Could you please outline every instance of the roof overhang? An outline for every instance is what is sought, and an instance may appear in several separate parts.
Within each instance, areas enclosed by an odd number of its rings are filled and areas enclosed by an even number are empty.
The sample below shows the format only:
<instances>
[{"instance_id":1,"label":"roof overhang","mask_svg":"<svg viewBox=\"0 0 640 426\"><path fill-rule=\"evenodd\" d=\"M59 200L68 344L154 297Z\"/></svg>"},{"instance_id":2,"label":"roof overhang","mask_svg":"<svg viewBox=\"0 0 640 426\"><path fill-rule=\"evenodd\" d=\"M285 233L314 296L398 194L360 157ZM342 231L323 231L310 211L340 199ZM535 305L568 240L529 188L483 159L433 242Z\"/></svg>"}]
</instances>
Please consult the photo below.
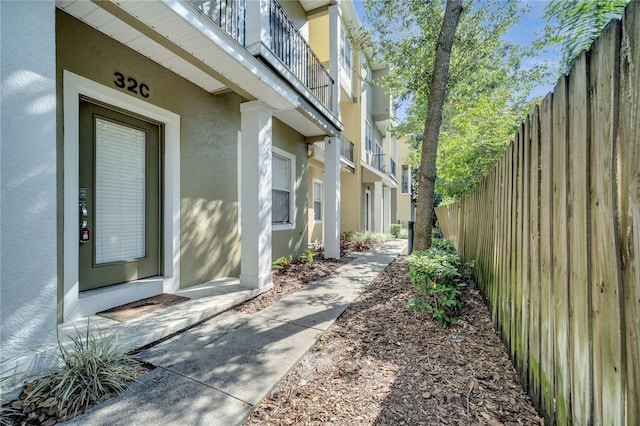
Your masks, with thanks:
<instances>
[{"instance_id":1,"label":"roof overhang","mask_svg":"<svg viewBox=\"0 0 640 426\"><path fill-rule=\"evenodd\" d=\"M105 34L145 56L212 94L225 93L230 90L249 100L260 100L274 110L274 116L306 137L339 134L341 126L324 117L300 97L298 93L271 69L245 49L205 16L191 2L177 2L168 0L154 1L89 2L83 1L57 0L57 7Z\"/></svg>"}]
</instances>

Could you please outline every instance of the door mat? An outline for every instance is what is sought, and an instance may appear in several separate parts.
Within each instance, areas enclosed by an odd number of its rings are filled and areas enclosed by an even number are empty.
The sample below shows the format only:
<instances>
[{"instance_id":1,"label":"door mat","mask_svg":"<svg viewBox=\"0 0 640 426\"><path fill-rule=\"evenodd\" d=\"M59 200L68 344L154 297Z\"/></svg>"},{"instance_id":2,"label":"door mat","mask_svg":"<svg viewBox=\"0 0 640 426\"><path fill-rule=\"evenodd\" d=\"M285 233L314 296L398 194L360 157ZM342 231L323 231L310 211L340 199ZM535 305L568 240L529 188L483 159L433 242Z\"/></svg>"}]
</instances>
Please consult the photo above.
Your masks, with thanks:
<instances>
[{"instance_id":1,"label":"door mat","mask_svg":"<svg viewBox=\"0 0 640 426\"><path fill-rule=\"evenodd\" d=\"M175 295L162 293L158 295L132 302L97 313L96 315L102 316L114 320L122 322L133 319L145 314L173 305L189 300L189 298Z\"/></svg>"}]
</instances>

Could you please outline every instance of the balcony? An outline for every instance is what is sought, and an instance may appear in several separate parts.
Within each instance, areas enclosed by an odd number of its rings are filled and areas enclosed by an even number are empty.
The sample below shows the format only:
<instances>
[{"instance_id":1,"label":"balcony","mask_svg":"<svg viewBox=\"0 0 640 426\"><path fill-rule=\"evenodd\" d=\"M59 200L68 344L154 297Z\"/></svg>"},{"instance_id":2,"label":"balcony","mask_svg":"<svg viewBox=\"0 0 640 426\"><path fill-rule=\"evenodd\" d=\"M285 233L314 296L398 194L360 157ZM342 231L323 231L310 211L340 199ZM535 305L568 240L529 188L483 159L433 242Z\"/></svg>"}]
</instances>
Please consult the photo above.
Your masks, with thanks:
<instances>
[{"instance_id":1,"label":"balcony","mask_svg":"<svg viewBox=\"0 0 640 426\"><path fill-rule=\"evenodd\" d=\"M308 101L320 109L323 114L333 121L338 121L332 111L334 80L318 58L280 4L275 0L189 0L197 7L199 11L255 56L260 58L285 79Z\"/></svg>"},{"instance_id":2,"label":"balcony","mask_svg":"<svg viewBox=\"0 0 640 426\"><path fill-rule=\"evenodd\" d=\"M354 153L354 144L343 135L341 135L340 157L341 163L341 167L346 170L351 172L355 172ZM319 141L314 143L309 147L312 155L324 164L324 159L325 141Z\"/></svg>"}]
</instances>

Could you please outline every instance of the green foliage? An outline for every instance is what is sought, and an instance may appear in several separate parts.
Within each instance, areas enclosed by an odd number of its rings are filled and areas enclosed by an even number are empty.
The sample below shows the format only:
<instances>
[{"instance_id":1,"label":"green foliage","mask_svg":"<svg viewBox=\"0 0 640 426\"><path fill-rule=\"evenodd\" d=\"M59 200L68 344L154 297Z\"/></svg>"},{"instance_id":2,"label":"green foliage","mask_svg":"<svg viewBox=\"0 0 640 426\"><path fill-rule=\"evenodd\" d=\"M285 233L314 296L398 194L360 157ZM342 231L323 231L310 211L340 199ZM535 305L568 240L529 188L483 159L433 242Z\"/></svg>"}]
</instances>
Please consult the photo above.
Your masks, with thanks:
<instances>
[{"instance_id":1,"label":"green foliage","mask_svg":"<svg viewBox=\"0 0 640 426\"><path fill-rule=\"evenodd\" d=\"M288 269L291 265L292 261L290 258L286 257L280 257L272 262L272 268L278 271L282 271Z\"/></svg>"},{"instance_id":2,"label":"green foliage","mask_svg":"<svg viewBox=\"0 0 640 426\"><path fill-rule=\"evenodd\" d=\"M396 238L398 238L400 233L402 229L402 225L400 224L391 224L390 227L390 233Z\"/></svg>"},{"instance_id":3,"label":"green foliage","mask_svg":"<svg viewBox=\"0 0 640 426\"><path fill-rule=\"evenodd\" d=\"M549 45L562 45L561 72L567 73L571 67L582 51L588 49L592 43L598 36L609 21L615 18L619 18L622 12L630 0L551 0L545 7L545 18L547 23L543 37L537 41L538 47L542 48Z\"/></svg>"},{"instance_id":4,"label":"green foliage","mask_svg":"<svg viewBox=\"0 0 640 426\"><path fill-rule=\"evenodd\" d=\"M525 10L517 0L495 1L470 0L465 3L454 43L438 153L436 191L444 196L446 200L458 199L467 193L490 172L508 145L531 103L527 98L530 91L548 77L547 64L539 64L531 68L523 67L525 61L538 53L533 46L516 45L505 40L505 32L519 21ZM430 82L433 69L435 45L442 22L445 1L403 0L366 0L365 5L372 28L370 33L360 37L364 43L371 42L379 54L379 60L392 66L390 72L373 83L385 87L401 104L408 105L406 116L395 130L398 134L422 135L426 116ZM419 166L421 138L414 138L409 164L414 168Z\"/></svg>"},{"instance_id":5,"label":"green foliage","mask_svg":"<svg viewBox=\"0 0 640 426\"><path fill-rule=\"evenodd\" d=\"M421 292L420 296L410 299L407 306L412 310L421 311L427 310L443 329L452 324L456 324L455 314L461 306L459 298L461 294L460 289L465 286L464 282L468 273L461 264L454 247L450 242L438 239L433 239L431 247L425 251L416 251L406 258L406 262L410 266L409 277L414 287Z\"/></svg>"},{"instance_id":6,"label":"green foliage","mask_svg":"<svg viewBox=\"0 0 640 426\"><path fill-rule=\"evenodd\" d=\"M306 249L305 249L303 253L300 257L303 262L306 263L312 263L319 254L319 251L314 247L310 247Z\"/></svg>"},{"instance_id":7,"label":"green foliage","mask_svg":"<svg viewBox=\"0 0 640 426\"><path fill-rule=\"evenodd\" d=\"M352 234L351 239L352 242L357 242L362 241L369 244L374 244L383 243L388 241L392 238L390 234L376 233L361 233L357 232L357 233Z\"/></svg>"},{"instance_id":8,"label":"green foliage","mask_svg":"<svg viewBox=\"0 0 640 426\"><path fill-rule=\"evenodd\" d=\"M27 401L35 399L45 400L52 397L61 415L73 414L85 409L89 406L106 398L111 397L113 393L121 394L127 384L135 379L139 362L127 355L119 352L116 346L117 340L117 334L96 337L87 324L87 330L84 336L79 332L71 338L71 346L68 350L59 340L57 357L58 367L52 369L45 375L36 381L28 392Z\"/></svg>"}]
</instances>

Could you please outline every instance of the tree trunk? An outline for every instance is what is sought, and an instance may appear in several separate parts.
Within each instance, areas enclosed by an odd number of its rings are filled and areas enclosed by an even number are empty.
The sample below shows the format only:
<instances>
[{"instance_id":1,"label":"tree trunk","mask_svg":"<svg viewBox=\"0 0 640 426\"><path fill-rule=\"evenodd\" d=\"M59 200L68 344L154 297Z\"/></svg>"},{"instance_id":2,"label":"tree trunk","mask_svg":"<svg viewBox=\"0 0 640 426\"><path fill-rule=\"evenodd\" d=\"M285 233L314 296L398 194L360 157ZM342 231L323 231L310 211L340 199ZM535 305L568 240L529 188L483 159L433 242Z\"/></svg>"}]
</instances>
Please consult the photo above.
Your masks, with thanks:
<instances>
[{"instance_id":1,"label":"tree trunk","mask_svg":"<svg viewBox=\"0 0 640 426\"><path fill-rule=\"evenodd\" d=\"M428 108L423 135L416 215L414 239L414 250L427 250L431 245L434 214L433 206L434 200L434 190L436 174L436 160L438 143L442 118L442 113L448 78L451 52L459 19L463 9L461 0L448 0L436 48L434 68L428 99Z\"/></svg>"}]
</instances>

